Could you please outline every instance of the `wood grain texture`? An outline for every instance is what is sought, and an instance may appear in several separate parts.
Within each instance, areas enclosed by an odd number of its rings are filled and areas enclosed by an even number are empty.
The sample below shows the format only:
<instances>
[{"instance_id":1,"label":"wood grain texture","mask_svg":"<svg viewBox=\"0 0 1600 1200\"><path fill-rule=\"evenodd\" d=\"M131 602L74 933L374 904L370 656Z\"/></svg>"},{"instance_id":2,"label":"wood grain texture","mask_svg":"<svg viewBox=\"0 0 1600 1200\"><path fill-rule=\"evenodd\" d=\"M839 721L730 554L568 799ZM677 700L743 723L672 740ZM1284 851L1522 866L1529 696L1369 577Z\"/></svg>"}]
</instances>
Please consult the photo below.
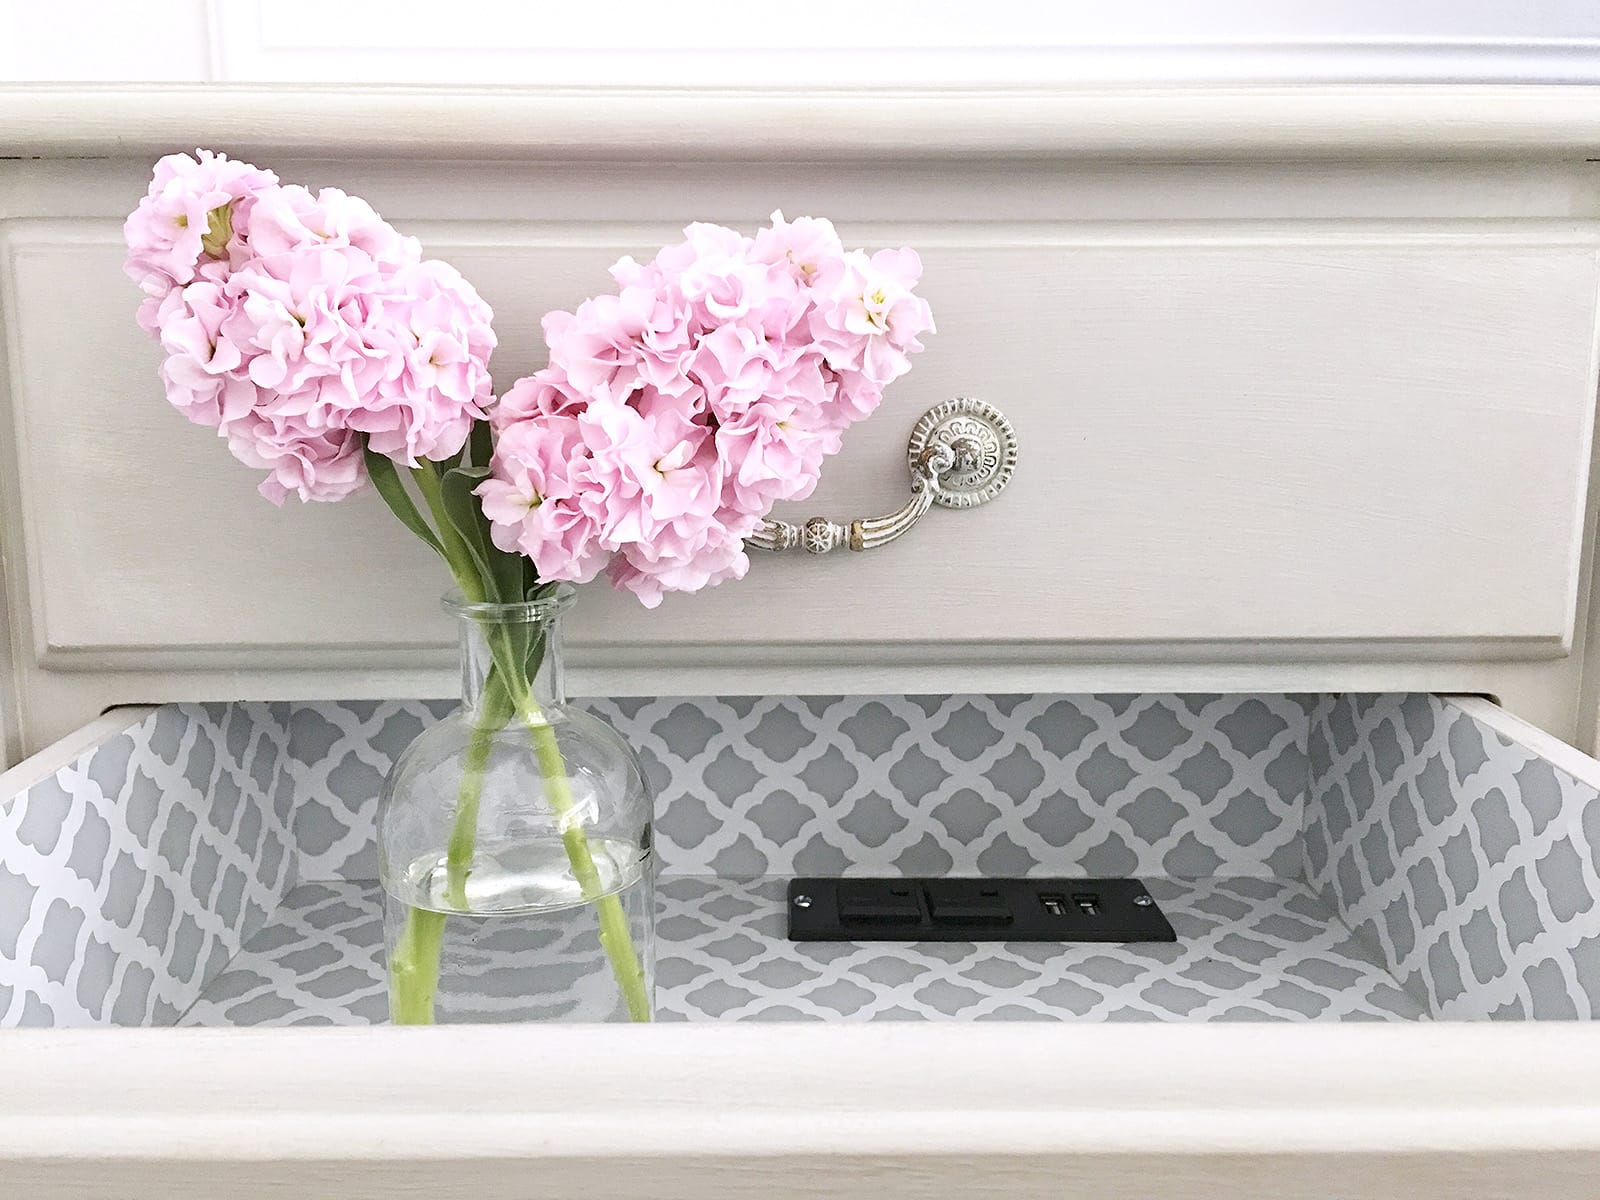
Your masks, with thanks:
<instances>
[{"instance_id":1,"label":"wood grain texture","mask_svg":"<svg viewBox=\"0 0 1600 1200\"><path fill-rule=\"evenodd\" d=\"M1600 1152L1600 1029L1582 1025L1060 1027L1032 1025L793 1026L624 1028L590 1027L229 1031L11 1032L0 1090L0 1187L48 1200L111 1189L125 1199L210 1197L220 1185L243 1200L319 1193L336 1177L341 1198L418 1196L462 1189L487 1197L564 1194L741 1200L757 1192L782 1196L1183 1197L1505 1197L1590 1200Z\"/></svg>"}]
</instances>

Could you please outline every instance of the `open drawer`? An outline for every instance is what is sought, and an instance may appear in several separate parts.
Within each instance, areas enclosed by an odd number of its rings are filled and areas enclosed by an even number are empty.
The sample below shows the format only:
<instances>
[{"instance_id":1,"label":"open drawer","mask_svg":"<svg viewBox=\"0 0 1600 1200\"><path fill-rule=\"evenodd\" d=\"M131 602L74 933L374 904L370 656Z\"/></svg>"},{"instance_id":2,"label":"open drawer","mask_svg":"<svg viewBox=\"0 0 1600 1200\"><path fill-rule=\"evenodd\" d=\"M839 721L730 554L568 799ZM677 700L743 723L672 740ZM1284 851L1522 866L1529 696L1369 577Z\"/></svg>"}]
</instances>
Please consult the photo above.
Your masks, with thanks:
<instances>
[{"instance_id":1,"label":"open drawer","mask_svg":"<svg viewBox=\"0 0 1600 1200\"><path fill-rule=\"evenodd\" d=\"M1578 1195L1600 1168L1600 1039L1587 1021L1600 1011L1600 764L1482 700L1411 694L651 699L593 702L642 751L658 793L660 1026L245 1031L242 1026L373 1025L386 1011L371 825L378 786L391 760L443 706L413 702L185 704L119 711L9 773L0 823L0 1015L5 1025L54 1028L9 1034L0 1111L27 1130L0 1153L55 1188L99 1154L126 1169L123 1195L178 1195L176 1181L216 1179L229 1162L272 1159L272 1187L333 1161L361 1164L344 1196L400 1178L448 1184L457 1158L493 1173L535 1158L567 1183L650 1142L652 1195L737 1195L753 1184L748 1154L809 1163L832 1188L928 1155L952 1188L1003 1157L1016 1169L1042 1155L1116 1188L1158 1159L1197 1196L1238 1182L1245 1162L1314 1184L1331 1160L1364 1172L1397 1155L1418 1170L1371 1184L1481 1197L1502 1177L1531 1195ZM1179 940L1169 945L790 944L785 938L784 878L845 873L1140 875L1171 919ZM394 1149L393 1132L449 1111L424 1145ZM70 1026L175 1026L212 1031L75 1032ZM651 1129L610 1127L624 1109ZM879 1018L894 1028L841 1029Z\"/></svg>"}]
</instances>

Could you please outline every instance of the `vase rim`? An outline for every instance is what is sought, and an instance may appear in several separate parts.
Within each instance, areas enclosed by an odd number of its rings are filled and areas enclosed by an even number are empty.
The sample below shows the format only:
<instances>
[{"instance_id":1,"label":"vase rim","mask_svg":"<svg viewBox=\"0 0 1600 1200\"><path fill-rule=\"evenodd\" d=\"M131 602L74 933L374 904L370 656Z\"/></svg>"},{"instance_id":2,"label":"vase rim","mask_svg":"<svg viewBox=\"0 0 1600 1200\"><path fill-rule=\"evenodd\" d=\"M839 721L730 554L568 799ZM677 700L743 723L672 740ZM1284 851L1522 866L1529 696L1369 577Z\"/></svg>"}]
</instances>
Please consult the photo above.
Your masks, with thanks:
<instances>
[{"instance_id":1,"label":"vase rim","mask_svg":"<svg viewBox=\"0 0 1600 1200\"><path fill-rule=\"evenodd\" d=\"M536 598L521 602L503 603L489 601L473 602L466 601L458 589L453 589L442 597L441 603L445 611L456 617L483 622L499 623L534 622L548 620L565 612L575 601L578 589L572 584L564 582L549 582L540 585Z\"/></svg>"}]
</instances>

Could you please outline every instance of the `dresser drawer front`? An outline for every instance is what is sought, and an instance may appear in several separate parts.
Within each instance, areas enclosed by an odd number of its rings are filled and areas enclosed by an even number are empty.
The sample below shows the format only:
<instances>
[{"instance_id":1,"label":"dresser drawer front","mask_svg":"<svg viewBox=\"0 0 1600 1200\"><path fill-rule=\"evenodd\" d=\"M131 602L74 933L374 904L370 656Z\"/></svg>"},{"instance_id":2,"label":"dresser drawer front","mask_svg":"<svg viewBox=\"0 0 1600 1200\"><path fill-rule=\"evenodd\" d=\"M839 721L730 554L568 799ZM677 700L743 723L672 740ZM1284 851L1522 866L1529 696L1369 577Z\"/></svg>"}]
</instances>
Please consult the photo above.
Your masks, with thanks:
<instances>
[{"instance_id":1,"label":"dresser drawer front","mask_svg":"<svg viewBox=\"0 0 1600 1200\"><path fill-rule=\"evenodd\" d=\"M918 245L940 331L871 421L854 429L813 500L782 515L851 518L893 510L907 494L906 437L922 409L944 396L972 393L1001 406L1018 430L1021 460L1011 488L979 510L933 513L899 543L861 555L756 557L747 580L643 614L628 596L599 596L582 606L574 630L581 644L614 648L719 642L768 649L938 643L946 647L1277 644L1288 654L1312 646L1407 642L1433 653L1559 655L1572 637L1595 389L1596 255L1593 230L1366 230L1356 223L1265 239L1237 225L1163 236L1058 225L951 227L846 225L851 240ZM153 351L132 323L114 224L25 224L5 235L18 356L19 478L34 540L35 635L52 666L108 654L143 665L228 646L337 649L438 644L437 567L371 501L275 511L255 498L251 476L160 402ZM449 228L427 238L430 251L455 260L495 304L506 349L496 357L502 387L540 358L529 334L541 312L605 286L603 266L672 229L620 240L578 223L538 229L487 221L469 239ZM76 348L87 335L104 350L88 363Z\"/></svg>"},{"instance_id":2,"label":"dresser drawer front","mask_svg":"<svg viewBox=\"0 0 1600 1200\"><path fill-rule=\"evenodd\" d=\"M862 554L754 556L747 579L649 611L597 583L570 623L576 678L600 692L1022 689L1357 688L1474 689L1536 701L1536 715L1571 722L1556 697L1576 692L1561 659L1574 645L1589 500L1600 223L1568 217L1589 203L1587 172L1538 166L1518 188L1490 168L1101 167L977 165L962 179L910 162L883 170L728 164L709 174L666 164L622 167L273 162L285 174L355 189L471 278L497 310L499 386L542 365L539 316L611 286L604 267L619 255L647 253L696 217L749 226L774 207L831 214L851 244L917 246L939 330L872 419L854 428L813 499L776 515L844 520L892 511L907 498L906 437L925 408L952 395L975 395L1002 408L1020 437L1019 469L1003 495L976 510L932 512L896 543ZM443 572L370 494L336 506L263 504L251 474L161 400L155 349L131 321L135 291L121 275L121 218L146 185L143 161L0 166L16 186L0 211L0 305L6 314L8 431L0 471L13 519L6 583L23 704L22 745L34 747L82 722L92 701L415 693L448 687L450 628L436 606Z\"/></svg>"}]
</instances>

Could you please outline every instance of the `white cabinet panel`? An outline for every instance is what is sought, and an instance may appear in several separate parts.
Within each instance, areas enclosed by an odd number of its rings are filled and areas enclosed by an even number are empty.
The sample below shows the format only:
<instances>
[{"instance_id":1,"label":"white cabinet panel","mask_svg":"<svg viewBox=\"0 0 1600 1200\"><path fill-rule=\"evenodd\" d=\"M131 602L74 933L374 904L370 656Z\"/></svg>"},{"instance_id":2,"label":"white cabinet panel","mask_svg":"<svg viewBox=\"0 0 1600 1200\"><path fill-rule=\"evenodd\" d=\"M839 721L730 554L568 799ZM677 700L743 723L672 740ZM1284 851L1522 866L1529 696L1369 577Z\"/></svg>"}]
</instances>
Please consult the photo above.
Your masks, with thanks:
<instances>
[{"instance_id":1,"label":"white cabinet panel","mask_svg":"<svg viewBox=\"0 0 1600 1200\"><path fill-rule=\"evenodd\" d=\"M719 642L766 652L932 642L955 650L1248 643L1296 646L1402 643L1472 655L1559 655L1572 637L1593 403L1597 268L1593 227L1446 222L1406 228L1367 222L1311 222L1293 229L1210 222L1168 231L1055 223L851 227L855 240L918 245L940 331L873 420L855 429L814 500L790 515L864 516L895 508L905 497L904 437L924 406L952 394L977 394L1002 406L1018 429L1023 454L1014 484L992 505L966 512L936 511L898 544L863 555L756 557L748 580L647 613L606 591L579 609L578 642L614 649ZM202 651L213 664L263 648L297 653L435 645L445 630L433 607L439 570L369 499L339 508L268 506L208 432L189 428L159 399L155 351L133 325L117 229L107 221L14 222L5 234L21 491L32 567L35 646L46 664L160 665ZM672 228L474 222L423 227L431 251L454 260L497 306L502 384L538 364L537 316L604 286L604 264L670 236Z\"/></svg>"},{"instance_id":2,"label":"white cabinet panel","mask_svg":"<svg viewBox=\"0 0 1600 1200\"><path fill-rule=\"evenodd\" d=\"M1600 175L1580 163L1510 160L1402 165L1385 159L1142 163L1022 149L985 123L991 160L918 160L919 119L887 158L822 123L780 123L788 138L832 137L829 167L785 160L787 142L691 161L682 139L640 150L650 161L555 161L569 128L538 119L548 140L503 163L476 141L401 157L394 145L311 159L222 140L293 179L354 190L471 276L498 311L500 386L542 363L538 316L611 286L605 268L618 253L649 253L694 218L751 226L773 209L832 215L852 245L917 245L941 330L874 419L854 429L814 500L781 515L849 518L889 511L906 497L905 436L926 406L968 393L1001 405L1022 437L1020 473L995 504L967 512L936 511L896 545L862 556L757 558L747 581L647 612L599 587L572 626L573 687L591 694L1121 690L1438 690L1488 692L1559 731L1574 729L1588 492ZM334 508L266 505L220 443L166 407L155 375L160 353L132 324L135 289L121 276L120 220L146 186L146 151L117 147L110 156L0 162L0 388L0 516L16 695L13 752L43 744L113 703L189 699L448 694L453 689L449 623L435 606L444 573L368 495ZM384 104L384 137L416 133L398 99L359 92L321 113L360 130L362 104ZM613 102L589 113L613 133L655 137ZM451 94L428 109L440 127L472 117L473 95ZM314 127L275 118L274 136L313 138Z\"/></svg>"}]
</instances>

